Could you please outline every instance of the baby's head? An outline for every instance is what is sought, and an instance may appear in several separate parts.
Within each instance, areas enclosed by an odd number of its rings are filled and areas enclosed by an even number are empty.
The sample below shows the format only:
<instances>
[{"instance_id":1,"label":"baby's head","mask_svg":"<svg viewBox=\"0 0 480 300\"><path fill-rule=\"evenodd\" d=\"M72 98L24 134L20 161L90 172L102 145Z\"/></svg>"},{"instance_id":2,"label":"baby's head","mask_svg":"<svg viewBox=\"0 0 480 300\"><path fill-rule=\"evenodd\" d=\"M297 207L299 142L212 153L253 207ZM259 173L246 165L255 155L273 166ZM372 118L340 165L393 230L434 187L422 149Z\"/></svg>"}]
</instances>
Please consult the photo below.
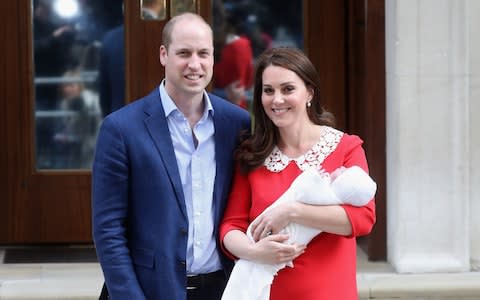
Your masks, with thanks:
<instances>
[{"instance_id":1,"label":"baby's head","mask_svg":"<svg viewBox=\"0 0 480 300\"><path fill-rule=\"evenodd\" d=\"M353 166L348 168L343 168L332 173L332 180L331 187L339 199L345 204L350 204L356 206L363 206L374 197L376 190L376 184L368 174L364 170L357 166Z\"/></svg>"}]
</instances>

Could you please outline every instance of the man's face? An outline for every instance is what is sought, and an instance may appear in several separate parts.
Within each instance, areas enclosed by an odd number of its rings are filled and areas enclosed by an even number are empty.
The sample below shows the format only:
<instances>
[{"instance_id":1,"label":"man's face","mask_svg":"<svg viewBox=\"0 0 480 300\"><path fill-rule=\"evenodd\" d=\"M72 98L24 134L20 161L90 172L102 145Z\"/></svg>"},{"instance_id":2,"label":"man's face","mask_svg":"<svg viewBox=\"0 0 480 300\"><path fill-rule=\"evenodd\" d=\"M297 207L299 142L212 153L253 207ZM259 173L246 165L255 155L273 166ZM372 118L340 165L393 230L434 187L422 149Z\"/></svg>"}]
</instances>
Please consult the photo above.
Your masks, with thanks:
<instances>
[{"instance_id":1,"label":"man's face","mask_svg":"<svg viewBox=\"0 0 480 300\"><path fill-rule=\"evenodd\" d=\"M173 99L197 96L203 94L204 90L211 80L213 72L213 45L212 34L209 27L205 24L198 20L190 19L177 21L173 28L171 42L167 49L163 46L160 47L160 60L165 69L165 76L166 82L165 87L168 93Z\"/></svg>"}]
</instances>

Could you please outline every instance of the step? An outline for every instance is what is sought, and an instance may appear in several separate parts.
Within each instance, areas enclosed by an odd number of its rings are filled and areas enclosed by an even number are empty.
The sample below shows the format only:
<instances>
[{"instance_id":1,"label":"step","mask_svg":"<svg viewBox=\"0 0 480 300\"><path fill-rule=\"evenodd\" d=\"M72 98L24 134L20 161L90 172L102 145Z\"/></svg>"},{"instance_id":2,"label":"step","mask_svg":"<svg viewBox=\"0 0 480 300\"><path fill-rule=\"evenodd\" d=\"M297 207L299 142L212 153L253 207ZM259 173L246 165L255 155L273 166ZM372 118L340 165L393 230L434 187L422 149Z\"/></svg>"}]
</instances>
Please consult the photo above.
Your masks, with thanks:
<instances>
[{"instance_id":1,"label":"step","mask_svg":"<svg viewBox=\"0 0 480 300\"><path fill-rule=\"evenodd\" d=\"M103 282L103 276L98 263L45 263L23 264L0 264L0 300L92 300L97 299ZM374 299L379 300L401 299L410 300L416 299L421 300L480 300L480 272L420 274L397 274L387 262L368 262L361 253L358 260L358 272L357 279L360 300ZM2 254L0 250L0 261L3 261Z\"/></svg>"}]
</instances>

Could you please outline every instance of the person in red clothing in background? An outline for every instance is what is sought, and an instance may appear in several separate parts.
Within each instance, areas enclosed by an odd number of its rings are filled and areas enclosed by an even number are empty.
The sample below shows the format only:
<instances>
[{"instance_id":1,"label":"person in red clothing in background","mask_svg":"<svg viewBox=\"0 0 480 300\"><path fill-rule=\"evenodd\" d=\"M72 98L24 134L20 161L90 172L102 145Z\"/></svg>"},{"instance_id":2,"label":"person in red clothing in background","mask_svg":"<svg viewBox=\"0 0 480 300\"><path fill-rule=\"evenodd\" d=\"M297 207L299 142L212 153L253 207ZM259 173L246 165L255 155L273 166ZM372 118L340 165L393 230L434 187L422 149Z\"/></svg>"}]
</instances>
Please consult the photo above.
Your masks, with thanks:
<instances>
[{"instance_id":1,"label":"person in red clothing in background","mask_svg":"<svg viewBox=\"0 0 480 300\"><path fill-rule=\"evenodd\" d=\"M234 19L233 14L226 15L223 8L219 8L220 18L219 26L215 30L215 54L214 75L213 82L214 88L212 92L248 110L247 90L252 86L253 76L253 53L250 40L246 36L242 35L238 32L238 20Z\"/></svg>"},{"instance_id":2,"label":"person in red clothing in background","mask_svg":"<svg viewBox=\"0 0 480 300\"><path fill-rule=\"evenodd\" d=\"M312 63L302 51L294 48L273 48L265 51L257 60L255 72L252 113L255 121L252 135L242 142L236 152L237 170L220 230L222 249L233 259L240 258L265 264L278 264L293 261L293 267L280 270L273 280L270 292L270 300L298 299L307 300L325 299L346 300L358 299L356 280L356 237L369 234L375 222L375 204L372 198L366 206L334 205L326 206L305 204L300 202L283 203L268 211L253 224L252 233L255 243L251 242L245 233L250 223L286 191L297 176L309 168L314 168L330 173L342 167L358 166L368 172L368 166L361 139L357 136L348 134L334 128L334 116L321 107L319 76ZM291 222L315 228L323 231L306 245L284 244L289 236L279 232Z\"/></svg>"}]
</instances>

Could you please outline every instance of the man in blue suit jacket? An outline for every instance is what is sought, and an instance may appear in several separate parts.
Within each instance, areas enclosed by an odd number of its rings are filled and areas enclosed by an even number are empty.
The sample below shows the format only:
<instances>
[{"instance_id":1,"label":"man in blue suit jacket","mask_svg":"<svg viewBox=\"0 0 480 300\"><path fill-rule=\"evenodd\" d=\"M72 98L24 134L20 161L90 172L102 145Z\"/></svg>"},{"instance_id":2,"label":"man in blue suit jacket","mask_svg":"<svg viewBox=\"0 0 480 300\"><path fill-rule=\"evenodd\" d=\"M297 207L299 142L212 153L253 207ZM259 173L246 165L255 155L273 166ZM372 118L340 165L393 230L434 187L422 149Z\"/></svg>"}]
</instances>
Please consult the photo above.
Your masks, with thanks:
<instances>
[{"instance_id":1,"label":"man in blue suit jacket","mask_svg":"<svg viewBox=\"0 0 480 300\"><path fill-rule=\"evenodd\" d=\"M250 120L247 112L225 100L205 92L213 74L213 40L211 27L198 15L187 13L172 18L164 27L162 45L160 49L160 61L165 69L165 78L159 86L147 96L132 103L107 116L104 120L99 133L93 169L93 233L98 257L102 267L111 299L141 300L220 299L226 282L225 274L233 264L220 251L218 245L218 226L223 214L231 184L234 164L233 153L240 140L240 133L250 129Z\"/></svg>"}]
</instances>

